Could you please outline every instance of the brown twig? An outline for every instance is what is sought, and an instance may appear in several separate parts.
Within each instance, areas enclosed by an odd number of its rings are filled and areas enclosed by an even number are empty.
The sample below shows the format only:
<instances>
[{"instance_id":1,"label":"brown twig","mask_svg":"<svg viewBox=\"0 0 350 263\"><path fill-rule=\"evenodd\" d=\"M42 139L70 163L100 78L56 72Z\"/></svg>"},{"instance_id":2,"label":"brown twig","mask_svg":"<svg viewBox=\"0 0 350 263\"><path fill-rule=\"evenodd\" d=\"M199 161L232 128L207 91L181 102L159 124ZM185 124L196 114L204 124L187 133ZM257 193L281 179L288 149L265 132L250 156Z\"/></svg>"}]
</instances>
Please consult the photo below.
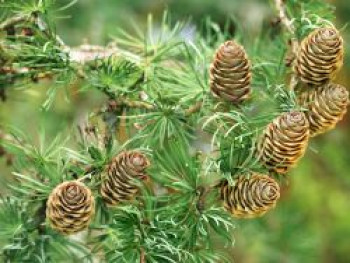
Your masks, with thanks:
<instances>
[{"instance_id":1,"label":"brown twig","mask_svg":"<svg viewBox=\"0 0 350 263\"><path fill-rule=\"evenodd\" d=\"M185 116L189 116L194 113L198 112L201 108L203 104L203 102L201 101L199 101L191 107L186 110L185 111Z\"/></svg>"},{"instance_id":2,"label":"brown twig","mask_svg":"<svg viewBox=\"0 0 350 263\"><path fill-rule=\"evenodd\" d=\"M110 44L106 46L90 45L85 43L85 44L72 48L65 46L65 50L69 55L70 61L79 63L80 64L84 64L97 59L103 59L108 58L112 56L114 56L119 53L118 49L115 45L111 44Z\"/></svg>"},{"instance_id":3,"label":"brown twig","mask_svg":"<svg viewBox=\"0 0 350 263\"><path fill-rule=\"evenodd\" d=\"M275 5L278 12L278 13L280 20L284 25L289 32L294 36L295 30L294 26L292 22L288 17L286 13L286 10L284 0L275 0Z\"/></svg>"},{"instance_id":4,"label":"brown twig","mask_svg":"<svg viewBox=\"0 0 350 263\"><path fill-rule=\"evenodd\" d=\"M199 196L198 194L198 199L196 205L197 210L201 213L204 211L205 207L206 197L209 193L211 189L201 186L198 188Z\"/></svg>"},{"instance_id":5,"label":"brown twig","mask_svg":"<svg viewBox=\"0 0 350 263\"><path fill-rule=\"evenodd\" d=\"M288 17L284 0L274 0L276 9L278 13L279 18L281 22L289 33L290 33L291 37L290 44L291 49L293 58L295 58L299 48L299 43L295 35L295 28L291 19ZM296 86L298 82L296 76L293 74L291 78L290 85L290 89L294 89Z\"/></svg>"},{"instance_id":6,"label":"brown twig","mask_svg":"<svg viewBox=\"0 0 350 263\"><path fill-rule=\"evenodd\" d=\"M7 152L3 144L3 141L7 140L8 141L14 141L13 138L13 136L6 134L0 129L0 158L3 157L4 157L6 161L6 165L8 166L12 166L14 158L13 154Z\"/></svg>"},{"instance_id":7,"label":"brown twig","mask_svg":"<svg viewBox=\"0 0 350 263\"><path fill-rule=\"evenodd\" d=\"M144 250L142 247L140 250L140 263L146 263L146 259Z\"/></svg>"},{"instance_id":8,"label":"brown twig","mask_svg":"<svg viewBox=\"0 0 350 263\"><path fill-rule=\"evenodd\" d=\"M114 43L104 46L92 45L85 43L77 47L70 47L64 44L60 37L56 35L56 39L62 48L62 51L68 53L69 59L71 61L82 65L97 59L104 59L116 55L121 52ZM133 101L126 98L118 98L118 99L111 101L108 109L122 107L135 108L150 110L156 109L154 105L143 101ZM8 19L0 25L0 29L6 30L9 27L29 20L31 16L25 15L20 16L16 16ZM19 74L30 73L28 68L16 69L9 67L0 69L1 70L8 74ZM201 108L203 103L201 101L184 111L185 116L188 116L199 111ZM35 75L35 80L43 78L52 77L49 71L44 73ZM45 23L39 17L34 15L33 22L38 24L45 25ZM144 79L144 74L135 82L134 87L140 84ZM86 78L85 74L78 70L77 72L80 78ZM42 31L46 33L47 27L43 26Z\"/></svg>"},{"instance_id":9,"label":"brown twig","mask_svg":"<svg viewBox=\"0 0 350 263\"><path fill-rule=\"evenodd\" d=\"M0 24L0 31L2 31L8 29L8 28L17 24L20 23L27 21L29 18L29 16L27 15L20 15L12 17L11 17L6 20Z\"/></svg>"},{"instance_id":10,"label":"brown twig","mask_svg":"<svg viewBox=\"0 0 350 263\"><path fill-rule=\"evenodd\" d=\"M155 106L149 103L141 101L133 101L126 98L117 98L119 99L109 101L108 108L108 110L115 110L119 108L125 106L131 108L137 108L150 110L155 109Z\"/></svg>"},{"instance_id":11,"label":"brown twig","mask_svg":"<svg viewBox=\"0 0 350 263\"><path fill-rule=\"evenodd\" d=\"M285 5L284 0L275 0L275 5L281 22L292 37L291 42L292 49L294 53L297 52L298 46L298 42L295 36L295 28L291 19L290 20L287 14Z\"/></svg>"},{"instance_id":12,"label":"brown twig","mask_svg":"<svg viewBox=\"0 0 350 263\"><path fill-rule=\"evenodd\" d=\"M155 106L147 102L141 101L134 101L124 98L119 98L115 100L110 100L108 104L108 109L109 111L113 111L119 108L124 106L130 108L138 108L142 109L151 110L155 109ZM204 102L200 101L195 104L184 111L186 117L197 112L202 108L203 103Z\"/></svg>"},{"instance_id":13,"label":"brown twig","mask_svg":"<svg viewBox=\"0 0 350 263\"><path fill-rule=\"evenodd\" d=\"M57 34L56 40L65 52L69 54L70 61L79 63L80 64L84 64L88 62L93 61L97 59L102 59L107 58L114 55L118 53L118 49L114 44L110 44L106 46L91 45L86 43L77 47L70 47L64 44L61 38ZM21 23L30 21L38 25L42 25L41 29L46 35L51 36L47 30L48 27L44 21L34 13L30 15L19 15L11 17L6 20L0 24L0 31L8 30L10 28L16 25Z\"/></svg>"}]
</instances>

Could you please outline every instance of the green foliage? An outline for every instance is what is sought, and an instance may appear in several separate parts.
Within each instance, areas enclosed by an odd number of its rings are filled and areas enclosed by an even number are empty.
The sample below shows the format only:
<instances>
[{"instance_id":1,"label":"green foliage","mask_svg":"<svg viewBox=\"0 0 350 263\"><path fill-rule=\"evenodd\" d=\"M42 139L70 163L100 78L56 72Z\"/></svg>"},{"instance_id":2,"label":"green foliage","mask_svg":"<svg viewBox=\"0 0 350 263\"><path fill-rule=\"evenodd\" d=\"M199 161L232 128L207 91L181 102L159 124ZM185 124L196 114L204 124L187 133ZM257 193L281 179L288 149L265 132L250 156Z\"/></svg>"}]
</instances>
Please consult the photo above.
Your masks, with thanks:
<instances>
[{"instance_id":1,"label":"green foliage","mask_svg":"<svg viewBox=\"0 0 350 263\"><path fill-rule=\"evenodd\" d=\"M0 242L1 246L2 246L12 239L13 236L19 234L23 229L23 221L25 221L25 211L21 205L17 202L8 198L1 198L0 207L0 218L2 225L0 232Z\"/></svg>"},{"instance_id":2,"label":"green foliage","mask_svg":"<svg viewBox=\"0 0 350 263\"><path fill-rule=\"evenodd\" d=\"M142 262L142 257L147 262L229 262L223 251L215 246L216 242L231 248L234 242L232 235L235 223L230 214L223 209L219 199L218 187L222 180L233 181L237 176L248 175L252 171L267 172L258 162L255 153L256 141L266 125L282 112L298 109L295 93L286 83L286 77L292 70L284 63L289 50L287 39L291 36L278 28L262 29L260 37L255 41L247 41L244 37L244 31L239 29L236 20L228 20L223 29L208 18L197 32L188 21L172 23L166 11L160 23L154 22L152 16L148 17L145 32L136 25L132 34L122 30L114 37L117 48L116 54L82 63L72 61L68 49L56 34L52 16L55 1L4 1L4 20L11 14L27 16L18 28L29 26L33 33L28 36L17 35L4 37L0 44L1 66L11 66L11 71L0 76L0 88L13 84L26 84L45 73L53 77L55 84L49 90L43 106L47 111L55 99L59 87L65 87L80 78L84 83L80 91L88 92L95 88L107 96L110 104L92 115L90 119L100 119L95 123L79 126L78 137L58 136L47 143L45 132L41 131L38 142L27 137L25 133L9 129L9 136L3 144L15 157L14 181L10 182L11 198L3 198L0 204L0 244L4 244L0 255L8 262L92 262L92 254L108 262ZM45 217L46 201L52 190L60 183L69 180L83 181L92 191L96 201L96 216L81 243L50 230ZM211 97L209 86L209 69L215 51L221 43L234 37L239 42L247 42L245 47L253 65L252 99L236 106ZM141 189L135 199L112 208L104 204L99 191L105 168L113 158L124 149L140 149L148 155L152 165L147 171L150 181L138 182ZM331 9L320 1L302 1L286 0L288 14L292 17L298 39L302 38L313 28L326 24L331 17ZM194 140L206 143L205 134L212 140L210 150L201 152L195 145ZM230 31L231 26L237 27L235 35ZM76 2L72 0L67 7Z\"/></svg>"},{"instance_id":3,"label":"green foliage","mask_svg":"<svg viewBox=\"0 0 350 263\"><path fill-rule=\"evenodd\" d=\"M200 163L197 157L191 156L188 152L187 145L180 142L174 140L170 140L166 147L162 149L155 153L154 159L157 165L154 169L154 172L151 171L151 177L154 173L153 179L159 181L163 186L172 188L179 191L186 191L195 192L199 185L200 175L201 170Z\"/></svg>"},{"instance_id":4,"label":"green foliage","mask_svg":"<svg viewBox=\"0 0 350 263\"><path fill-rule=\"evenodd\" d=\"M289 15L294 18L296 31L296 35L298 38L300 40L306 36L311 31L317 28L324 26L332 26L331 21L335 19L334 13L335 9L332 5L325 2L321 0L305 0L301 1L295 0L288 0L286 4L289 12Z\"/></svg>"},{"instance_id":5,"label":"green foliage","mask_svg":"<svg viewBox=\"0 0 350 263\"><path fill-rule=\"evenodd\" d=\"M80 243L66 238L50 231L47 231L41 221L44 210L39 206L35 215L31 212L33 208L25 202L20 202L9 197L1 199L0 208L0 218L2 226L0 232L0 240L1 250L0 259L5 262L55 262L59 261L74 262L83 258L91 262L91 258L87 249Z\"/></svg>"},{"instance_id":6,"label":"green foliage","mask_svg":"<svg viewBox=\"0 0 350 263\"><path fill-rule=\"evenodd\" d=\"M141 145L153 147L157 145L162 149L166 143L173 138L179 139L183 143L188 144L189 139L191 136L191 127L186 121L184 114L175 109L170 106L159 105L158 111L155 111L138 115L133 118L129 119L143 124L144 125L139 132L135 137L136 143L141 143Z\"/></svg>"},{"instance_id":7,"label":"green foliage","mask_svg":"<svg viewBox=\"0 0 350 263\"><path fill-rule=\"evenodd\" d=\"M107 94L111 98L115 98L119 96L136 94L135 93L138 83L143 76L142 72L138 66L134 63L127 60L116 58L110 58L106 61L102 61L100 65L88 75L88 82L91 86L96 88L102 91Z\"/></svg>"}]
</instances>

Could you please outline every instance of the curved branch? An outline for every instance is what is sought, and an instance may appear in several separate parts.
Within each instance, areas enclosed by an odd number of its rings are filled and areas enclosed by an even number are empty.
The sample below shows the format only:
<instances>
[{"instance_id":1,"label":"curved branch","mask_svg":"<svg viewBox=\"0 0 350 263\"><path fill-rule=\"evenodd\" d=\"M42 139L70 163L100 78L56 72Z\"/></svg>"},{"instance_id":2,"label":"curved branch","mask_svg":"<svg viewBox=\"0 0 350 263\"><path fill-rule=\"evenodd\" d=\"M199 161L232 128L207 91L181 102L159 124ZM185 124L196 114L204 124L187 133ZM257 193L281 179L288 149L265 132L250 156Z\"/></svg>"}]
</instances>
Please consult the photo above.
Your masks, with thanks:
<instances>
[{"instance_id":1,"label":"curved branch","mask_svg":"<svg viewBox=\"0 0 350 263\"><path fill-rule=\"evenodd\" d=\"M288 17L286 13L286 10L285 5L283 0L275 0L275 5L277 10L279 14L279 17L281 21L288 31L293 35L295 34L295 30L294 26L292 22Z\"/></svg>"},{"instance_id":2,"label":"curved branch","mask_svg":"<svg viewBox=\"0 0 350 263\"><path fill-rule=\"evenodd\" d=\"M141 248L140 251L140 263L146 263L146 261L145 252L143 248Z\"/></svg>"},{"instance_id":3,"label":"curved branch","mask_svg":"<svg viewBox=\"0 0 350 263\"><path fill-rule=\"evenodd\" d=\"M199 111L200 111L200 110L202 107L203 103L202 101L198 101L198 102L189 108L185 110L185 116L189 116Z\"/></svg>"},{"instance_id":4,"label":"curved branch","mask_svg":"<svg viewBox=\"0 0 350 263\"><path fill-rule=\"evenodd\" d=\"M151 110L155 109L155 106L149 103L141 101L134 101L124 98L117 98L119 99L111 100L108 103L108 110L114 110L118 108L119 107L123 106L131 108L137 108Z\"/></svg>"},{"instance_id":5,"label":"curved branch","mask_svg":"<svg viewBox=\"0 0 350 263\"><path fill-rule=\"evenodd\" d=\"M70 61L72 62L76 62L80 64L84 64L88 62L93 61L97 59L103 59L108 58L115 55L119 53L117 48L115 45L111 44L104 47L105 46L91 45L87 44L83 44L83 45L73 48L72 48L65 46L65 50L69 55Z\"/></svg>"},{"instance_id":6,"label":"curved branch","mask_svg":"<svg viewBox=\"0 0 350 263\"><path fill-rule=\"evenodd\" d=\"M8 29L8 28L17 24L20 23L27 21L29 17L27 16L29 15L20 15L12 17L11 17L6 20L0 24L0 31L2 31Z\"/></svg>"},{"instance_id":7,"label":"curved branch","mask_svg":"<svg viewBox=\"0 0 350 263\"><path fill-rule=\"evenodd\" d=\"M293 22L288 16L286 11L286 7L284 1L285 0L274 0L276 9L277 9L278 15L282 24L283 24L286 29L291 35L292 36L291 43L292 50L294 54L297 52L298 46L299 45L297 40L295 36L295 28L293 24Z\"/></svg>"},{"instance_id":8,"label":"curved branch","mask_svg":"<svg viewBox=\"0 0 350 263\"><path fill-rule=\"evenodd\" d=\"M290 33L291 37L290 42L291 52L291 56L292 58L289 63L292 64L297 54L299 47L299 43L296 37L295 32L295 28L293 24L293 22L288 16L286 11L285 0L274 0L276 9L277 9L278 15L282 24L283 24L286 30ZM294 89L297 86L298 82L297 77L293 74L290 81L290 89Z\"/></svg>"}]
</instances>

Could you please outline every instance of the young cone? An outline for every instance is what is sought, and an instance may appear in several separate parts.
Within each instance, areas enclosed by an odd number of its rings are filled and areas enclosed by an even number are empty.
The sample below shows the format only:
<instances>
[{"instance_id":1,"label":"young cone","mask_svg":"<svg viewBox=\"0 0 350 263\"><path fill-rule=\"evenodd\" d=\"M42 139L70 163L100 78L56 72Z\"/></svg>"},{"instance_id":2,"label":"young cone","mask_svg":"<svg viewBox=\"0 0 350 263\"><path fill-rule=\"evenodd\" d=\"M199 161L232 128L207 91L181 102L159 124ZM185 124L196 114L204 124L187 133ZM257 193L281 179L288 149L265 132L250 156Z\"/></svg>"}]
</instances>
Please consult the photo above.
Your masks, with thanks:
<instances>
[{"instance_id":1,"label":"young cone","mask_svg":"<svg viewBox=\"0 0 350 263\"><path fill-rule=\"evenodd\" d=\"M149 166L150 163L146 156L142 153L137 151L125 151L117 155L106 168L104 176L101 187L101 194L104 200L107 204L112 206L124 201L132 199L136 195L139 190L136 180L139 179L145 179L146 177L145 169Z\"/></svg>"},{"instance_id":2,"label":"young cone","mask_svg":"<svg viewBox=\"0 0 350 263\"><path fill-rule=\"evenodd\" d=\"M89 188L86 187L83 183L76 181L71 181L67 182L64 182L59 185L53 190L48 199L46 209L46 216L49 221L51 227L62 234L72 234L80 231L86 228L94 215L95 203L94 198Z\"/></svg>"},{"instance_id":3,"label":"young cone","mask_svg":"<svg viewBox=\"0 0 350 263\"><path fill-rule=\"evenodd\" d=\"M300 80L306 84L318 86L325 84L331 80L343 64L344 51L343 46L343 40L339 33L335 28L331 27L332 28L325 28L317 29L314 31L302 41L297 57L296 63L294 69L295 73L299 76Z\"/></svg>"},{"instance_id":4,"label":"young cone","mask_svg":"<svg viewBox=\"0 0 350 263\"><path fill-rule=\"evenodd\" d=\"M240 176L235 183L235 185L231 186L226 181L221 187L221 197L224 202L224 206L234 217L241 218L255 218L264 215L268 211L274 208L280 196L280 188L277 182L273 179L265 175L255 173L249 178L244 176Z\"/></svg>"},{"instance_id":5,"label":"young cone","mask_svg":"<svg viewBox=\"0 0 350 263\"><path fill-rule=\"evenodd\" d=\"M289 169L293 167L296 163L303 155L307 147L309 136L309 123L304 113L296 111L285 113L278 117L271 123L267 126L262 136L258 142L257 149L258 156L261 162L268 168L278 173L287 173Z\"/></svg>"},{"instance_id":6,"label":"young cone","mask_svg":"<svg viewBox=\"0 0 350 263\"><path fill-rule=\"evenodd\" d=\"M233 103L239 103L247 99L251 92L250 84L251 82L251 72L250 63L245 52L244 48L233 41L227 41L220 46L216 52L215 57L210 68L210 87L213 95L222 99L227 100Z\"/></svg>"},{"instance_id":7,"label":"young cone","mask_svg":"<svg viewBox=\"0 0 350 263\"><path fill-rule=\"evenodd\" d=\"M334 128L337 123L341 120L347 111L347 107L349 103L349 93L346 88L340 85L330 83L314 89L307 90L300 95L299 99L300 105L309 110L305 113L310 125L310 135L313 136L323 133Z\"/></svg>"}]
</instances>

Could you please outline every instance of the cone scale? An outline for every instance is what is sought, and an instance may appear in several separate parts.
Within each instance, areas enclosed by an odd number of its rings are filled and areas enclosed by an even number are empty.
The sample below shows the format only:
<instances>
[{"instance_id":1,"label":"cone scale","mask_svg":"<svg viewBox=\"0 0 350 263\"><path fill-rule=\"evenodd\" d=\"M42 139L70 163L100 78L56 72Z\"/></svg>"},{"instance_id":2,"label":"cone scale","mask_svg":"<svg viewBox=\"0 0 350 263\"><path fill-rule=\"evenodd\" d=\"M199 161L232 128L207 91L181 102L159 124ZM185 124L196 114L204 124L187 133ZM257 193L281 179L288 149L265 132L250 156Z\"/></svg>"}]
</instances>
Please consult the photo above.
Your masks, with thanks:
<instances>
[{"instance_id":1,"label":"cone scale","mask_svg":"<svg viewBox=\"0 0 350 263\"><path fill-rule=\"evenodd\" d=\"M295 72L303 83L314 86L320 86L325 84L332 80L343 64L344 51L343 40L338 31L334 27L324 28L316 29L305 38L301 43L294 69Z\"/></svg>"},{"instance_id":2,"label":"cone scale","mask_svg":"<svg viewBox=\"0 0 350 263\"><path fill-rule=\"evenodd\" d=\"M251 67L244 48L234 41L227 41L220 46L216 52L215 56L210 68L210 87L213 95L218 98L237 104L249 98L251 91L250 85L251 81Z\"/></svg>"},{"instance_id":3,"label":"cone scale","mask_svg":"<svg viewBox=\"0 0 350 263\"><path fill-rule=\"evenodd\" d=\"M300 105L308 110L305 113L310 125L310 135L313 136L324 133L334 128L337 123L342 120L347 110L347 106L349 105L349 93L346 88L340 85L330 83L317 88L304 91L299 97L299 101Z\"/></svg>"},{"instance_id":4,"label":"cone scale","mask_svg":"<svg viewBox=\"0 0 350 263\"><path fill-rule=\"evenodd\" d=\"M236 180L235 185L231 186L226 181L221 187L221 197L223 201L225 209L231 213L233 217L242 218L255 218L263 215L270 210L274 208L280 196L280 188L277 182L273 179L265 175L254 173L251 177L241 176Z\"/></svg>"},{"instance_id":5,"label":"cone scale","mask_svg":"<svg viewBox=\"0 0 350 263\"><path fill-rule=\"evenodd\" d=\"M104 175L102 179L102 183L100 191L103 198L107 205L114 206L121 202L125 201L130 200L139 192L139 188L137 184L137 180L144 180L147 176L145 170L149 165L150 163L146 156L142 153L137 151L126 151L117 155L106 168Z\"/></svg>"},{"instance_id":6,"label":"cone scale","mask_svg":"<svg viewBox=\"0 0 350 263\"><path fill-rule=\"evenodd\" d=\"M266 128L262 136L258 142L257 151L259 160L270 170L283 174L288 172L290 168L294 167L299 159L303 156L308 144L309 134L309 123L304 113L296 111L284 113L273 120Z\"/></svg>"},{"instance_id":7,"label":"cone scale","mask_svg":"<svg viewBox=\"0 0 350 263\"><path fill-rule=\"evenodd\" d=\"M46 216L51 227L62 234L72 234L84 230L89 224L94 214L95 204L94 198L89 188L86 187L83 183L76 181L70 181L68 182L64 182L59 185L53 190L48 199L46 209Z\"/></svg>"}]
</instances>

